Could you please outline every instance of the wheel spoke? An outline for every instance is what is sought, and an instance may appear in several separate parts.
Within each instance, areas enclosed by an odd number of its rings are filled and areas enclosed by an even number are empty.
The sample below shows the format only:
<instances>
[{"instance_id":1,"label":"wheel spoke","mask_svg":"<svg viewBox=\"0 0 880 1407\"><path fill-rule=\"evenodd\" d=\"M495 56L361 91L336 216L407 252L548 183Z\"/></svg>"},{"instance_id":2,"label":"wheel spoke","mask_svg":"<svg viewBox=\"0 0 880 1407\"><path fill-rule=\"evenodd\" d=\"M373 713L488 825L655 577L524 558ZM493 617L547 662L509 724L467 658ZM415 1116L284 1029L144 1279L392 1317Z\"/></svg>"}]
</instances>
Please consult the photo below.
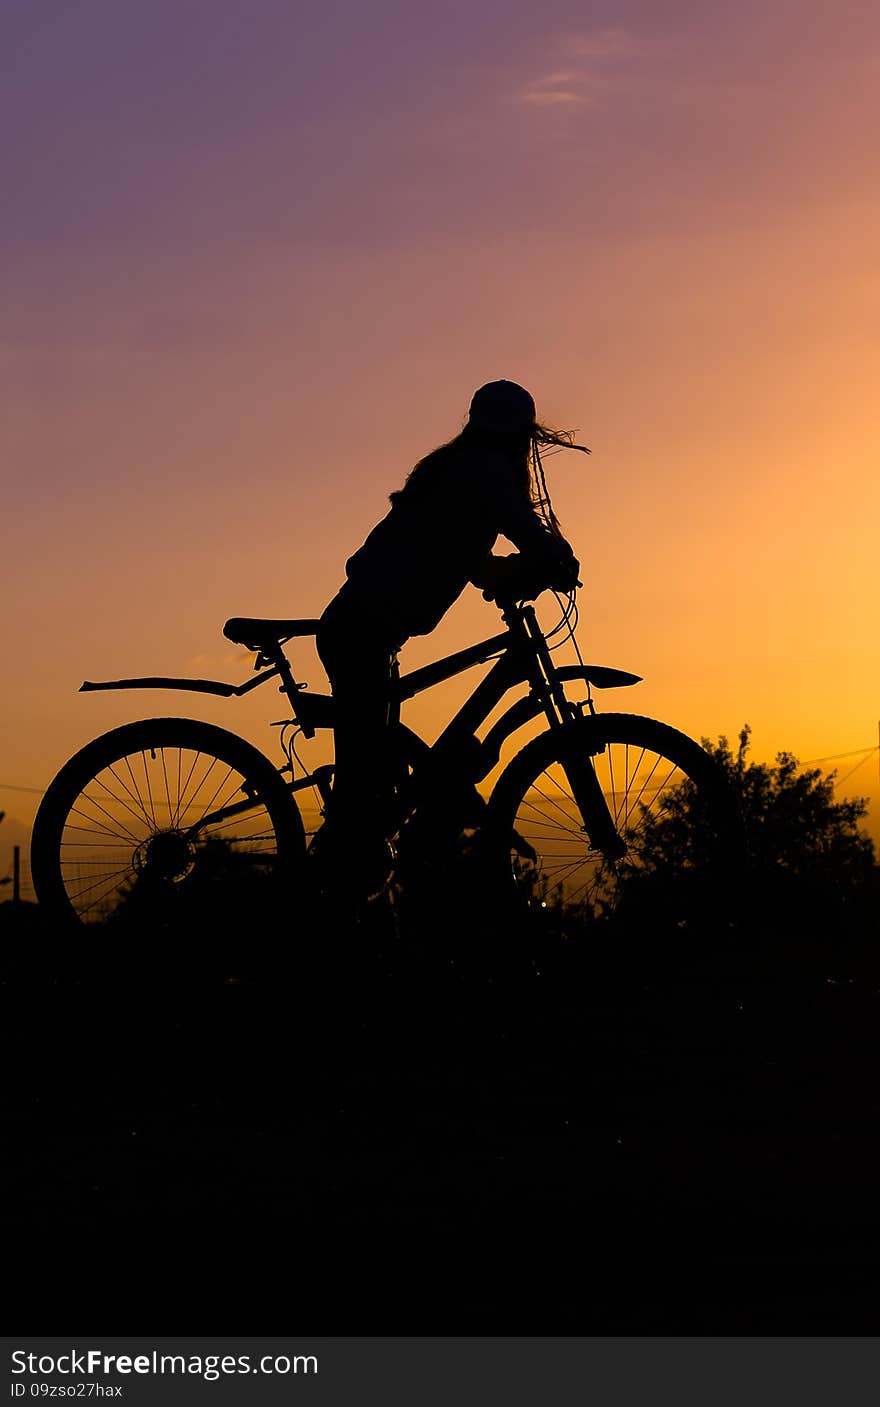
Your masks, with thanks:
<instances>
[{"instance_id":1,"label":"wheel spoke","mask_svg":"<svg viewBox=\"0 0 880 1407\"><path fill-rule=\"evenodd\" d=\"M144 748L141 754L148 796L150 811L153 821L154 827L158 830L159 826L156 818L151 786L147 764L146 751Z\"/></svg>"},{"instance_id":2,"label":"wheel spoke","mask_svg":"<svg viewBox=\"0 0 880 1407\"><path fill-rule=\"evenodd\" d=\"M577 823L577 818L571 815L566 811L556 802L535 782L532 787L543 799L549 805L559 812L570 827L572 822ZM572 798L572 805L577 809L576 804ZM557 783L556 784L560 791L564 790ZM546 771L541 775L548 775ZM563 794L570 796L563 791Z\"/></svg>"},{"instance_id":3,"label":"wheel spoke","mask_svg":"<svg viewBox=\"0 0 880 1407\"><path fill-rule=\"evenodd\" d=\"M132 867L128 865L104 875L81 888L72 892L71 897L78 900L96 887L106 883L118 876L135 873Z\"/></svg>"},{"instance_id":4,"label":"wheel spoke","mask_svg":"<svg viewBox=\"0 0 880 1407\"><path fill-rule=\"evenodd\" d=\"M179 825L184 823L184 809L187 810L193 809L196 803L196 799L216 766L217 758L212 758L210 765L207 769L198 785L187 803L186 809L182 807L180 813L178 821Z\"/></svg>"},{"instance_id":5,"label":"wheel spoke","mask_svg":"<svg viewBox=\"0 0 880 1407\"><path fill-rule=\"evenodd\" d=\"M198 818L195 823L188 823L188 827L191 832L197 831L203 818L209 814L216 798L227 782L234 769L230 766L226 774L217 786L209 801L205 804ZM240 784L236 784L235 792L240 789Z\"/></svg>"},{"instance_id":6,"label":"wheel spoke","mask_svg":"<svg viewBox=\"0 0 880 1407\"><path fill-rule=\"evenodd\" d=\"M107 769L111 774L117 783L135 804L136 809L131 812L140 821L150 825L150 818L139 796L131 791L125 782L124 778L119 777L112 765ZM125 804L119 797L120 804ZM102 783L105 787L107 783Z\"/></svg>"},{"instance_id":7,"label":"wheel spoke","mask_svg":"<svg viewBox=\"0 0 880 1407\"><path fill-rule=\"evenodd\" d=\"M71 841L63 838L62 843L62 849L74 848L78 849L85 848L95 848L103 850L110 850L114 849L127 848L127 842L120 841L115 844L110 843ZM77 827L69 827L66 829L82 829Z\"/></svg>"},{"instance_id":8,"label":"wheel spoke","mask_svg":"<svg viewBox=\"0 0 880 1407\"><path fill-rule=\"evenodd\" d=\"M613 745L609 744L607 748L608 762L611 788L612 812L615 828L617 830L618 814L619 815L616 797L616 791L614 779L613 754Z\"/></svg>"},{"instance_id":9,"label":"wheel spoke","mask_svg":"<svg viewBox=\"0 0 880 1407\"><path fill-rule=\"evenodd\" d=\"M125 800L114 793L100 777L94 779L94 784L101 788L105 795L111 799L138 823L138 825L143 825L145 820L148 827L150 824L150 819L144 814L138 814Z\"/></svg>"},{"instance_id":10,"label":"wheel spoke","mask_svg":"<svg viewBox=\"0 0 880 1407\"><path fill-rule=\"evenodd\" d=\"M200 754L196 752L193 757L187 776L182 789L178 788L178 805L173 824L174 827L179 827L184 809L184 804L187 790L194 771L196 767ZM180 763L177 771L180 773Z\"/></svg>"},{"instance_id":11,"label":"wheel spoke","mask_svg":"<svg viewBox=\"0 0 880 1407\"><path fill-rule=\"evenodd\" d=\"M149 825L150 819L140 791L140 786L135 776L129 757L125 756L124 761L134 790L134 794L137 799L137 803L142 811Z\"/></svg>"},{"instance_id":12,"label":"wheel spoke","mask_svg":"<svg viewBox=\"0 0 880 1407\"><path fill-rule=\"evenodd\" d=\"M112 817L108 811L92 798L83 793L82 799L97 807L107 818L113 826L121 825L122 830L104 828L95 831L92 826L92 833L112 835L122 840L138 843L138 839L116 818ZM99 817L90 816L74 805L71 809L71 814L75 814L88 821L99 822ZM73 829L89 829L87 828L74 826Z\"/></svg>"},{"instance_id":13,"label":"wheel spoke","mask_svg":"<svg viewBox=\"0 0 880 1407\"><path fill-rule=\"evenodd\" d=\"M521 821L522 826L530 829L536 827L553 831L560 843L583 843L585 838L583 833L574 833L560 826L556 821L540 819L530 816ZM565 835L571 835L571 841L565 839ZM532 805L524 800L523 805Z\"/></svg>"},{"instance_id":14,"label":"wheel spoke","mask_svg":"<svg viewBox=\"0 0 880 1407\"><path fill-rule=\"evenodd\" d=\"M554 882L559 883L579 869L587 862L587 857L582 857L575 861L568 864L557 865L553 866L542 866L542 869L545 874L554 878Z\"/></svg>"},{"instance_id":15,"label":"wheel spoke","mask_svg":"<svg viewBox=\"0 0 880 1407\"><path fill-rule=\"evenodd\" d=\"M548 825L552 825L556 831L564 830L577 837L579 834L568 826L563 826L534 803L524 799L523 804L527 805L537 812L539 816L543 817Z\"/></svg>"},{"instance_id":16,"label":"wheel spoke","mask_svg":"<svg viewBox=\"0 0 880 1407\"><path fill-rule=\"evenodd\" d=\"M654 774L663 759L658 754L645 781L642 785L639 792L628 811L628 816L640 802L641 798L645 791L647 786ZM676 769L673 764L673 771Z\"/></svg>"},{"instance_id":17,"label":"wheel spoke","mask_svg":"<svg viewBox=\"0 0 880 1407\"><path fill-rule=\"evenodd\" d=\"M162 764L162 769L164 781L168 808L169 826L172 825L172 806L167 772L164 747L160 748Z\"/></svg>"},{"instance_id":18,"label":"wheel spoke","mask_svg":"<svg viewBox=\"0 0 880 1407\"><path fill-rule=\"evenodd\" d=\"M212 823L210 831L211 836L216 836L231 826L240 825L243 818L239 812L227 819L216 824ZM271 830L241 837L241 839L249 842L270 837L275 833ZM258 811L252 814L249 818L254 824L261 813L265 817L265 807L261 804ZM223 838L228 840L229 836Z\"/></svg>"}]
</instances>

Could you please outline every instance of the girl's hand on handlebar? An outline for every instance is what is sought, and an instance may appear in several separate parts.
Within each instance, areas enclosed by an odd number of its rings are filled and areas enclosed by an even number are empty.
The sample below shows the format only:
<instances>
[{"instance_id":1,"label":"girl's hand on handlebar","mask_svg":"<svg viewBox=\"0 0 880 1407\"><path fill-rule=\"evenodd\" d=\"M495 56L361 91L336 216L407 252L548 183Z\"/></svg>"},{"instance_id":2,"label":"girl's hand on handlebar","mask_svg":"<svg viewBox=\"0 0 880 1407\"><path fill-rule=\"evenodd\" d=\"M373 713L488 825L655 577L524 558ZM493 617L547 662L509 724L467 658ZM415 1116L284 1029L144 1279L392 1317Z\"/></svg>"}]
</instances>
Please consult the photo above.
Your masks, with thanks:
<instances>
[{"instance_id":1,"label":"girl's hand on handlebar","mask_svg":"<svg viewBox=\"0 0 880 1407\"><path fill-rule=\"evenodd\" d=\"M581 584L578 579L579 564L574 557L562 563L535 565L518 554L506 557L490 557L482 573L480 583L484 600L497 602L534 599L545 590L550 589L566 592Z\"/></svg>"},{"instance_id":2,"label":"girl's hand on handlebar","mask_svg":"<svg viewBox=\"0 0 880 1407\"><path fill-rule=\"evenodd\" d=\"M563 561L548 574L550 578L548 584L551 589L561 592L567 593L583 585L579 579L580 563L573 555Z\"/></svg>"}]
</instances>

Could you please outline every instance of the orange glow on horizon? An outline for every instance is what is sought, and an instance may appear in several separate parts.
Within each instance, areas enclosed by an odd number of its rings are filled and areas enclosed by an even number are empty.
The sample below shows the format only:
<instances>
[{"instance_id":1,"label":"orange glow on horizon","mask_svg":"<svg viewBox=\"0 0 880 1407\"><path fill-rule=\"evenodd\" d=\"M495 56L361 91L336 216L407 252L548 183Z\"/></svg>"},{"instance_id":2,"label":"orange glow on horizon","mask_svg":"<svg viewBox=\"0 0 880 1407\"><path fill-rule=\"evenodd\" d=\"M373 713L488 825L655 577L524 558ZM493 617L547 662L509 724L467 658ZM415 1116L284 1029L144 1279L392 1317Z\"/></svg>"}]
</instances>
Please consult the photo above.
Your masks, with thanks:
<instances>
[{"instance_id":1,"label":"orange glow on horizon","mask_svg":"<svg viewBox=\"0 0 880 1407\"><path fill-rule=\"evenodd\" d=\"M526 32L500 57L488 40L463 78L449 54L431 70L429 32L414 29L387 73L419 61L420 91L368 82L352 106L325 107L317 79L307 122L278 76L277 111L237 89L241 123L213 154L207 136L222 119L221 51L207 53L205 104L182 113L178 149L131 113L105 151L89 133L114 56L104 52L70 91L69 178L32 150L29 167L59 191L21 186L33 225L7 237L4 425L7 640L1 783L42 788L71 753L109 726L150 714L179 713L218 721L275 755L269 720L281 716L267 688L240 702L167 694L76 695L80 680L155 672L244 678L251 658L221 640L229 614L318 615L342 579L343 568L416 458L457 431L473 388L498 375L529 385L544 419L578 432L593 458L560 454L546 460L556 509L582 563L580 646L586 659L639 672L646 682L599 705L658 717L699 738L751 727L756 760L787 748L805 760L878 744L880 597L876 587L879 200L873 175L878 17L845 2L831 24L819 3L780 8L779 31L758 7L696 25L682 4L662 37L643 5L623 25L573 37L567 5L550 3L545 42ZM433 637L406 646L408 668L496 631L497 614L469 589ZM13 843L25 844L36 795L0 790L0 876ZM408 720L430 737L477 677L474 673L412 703ZM122 197L91 226L85 214L126 166L151 194L136 222ZM843 793L870 795L872 832L880 837L877 755L854 772ZM261 54L295 40L257 6L253 43ZM313 688L327 687L309 643L292 651ZM70 220L54 243L53 198ZM157 24L174 25L172 8L160 0Z\"/></svg>"}]
</instances>

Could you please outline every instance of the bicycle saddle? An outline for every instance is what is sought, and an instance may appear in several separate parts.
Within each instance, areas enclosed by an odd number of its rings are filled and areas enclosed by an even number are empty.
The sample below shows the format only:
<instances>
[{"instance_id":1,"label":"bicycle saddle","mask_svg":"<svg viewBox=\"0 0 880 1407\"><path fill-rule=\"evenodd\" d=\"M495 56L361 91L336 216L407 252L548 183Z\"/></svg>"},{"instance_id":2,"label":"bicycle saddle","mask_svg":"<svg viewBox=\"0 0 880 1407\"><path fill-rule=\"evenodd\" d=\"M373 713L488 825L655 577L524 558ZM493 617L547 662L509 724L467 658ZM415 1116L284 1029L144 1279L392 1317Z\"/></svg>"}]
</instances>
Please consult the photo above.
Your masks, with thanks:
<instances>
[{"instance_id":1,"label":"bicycle saddle","mask_svg":"<svg viewBox=\"0 0 880 1407\"><path fill-rule=\"evenodd\" d=\"M318 619L275 619L231 618L224 624L223 633L226 638L235 643L239 643L253 649L259 649L271 644L279 644L293 637L313 635L317 632Z\"/></svg>"}]
</instances>

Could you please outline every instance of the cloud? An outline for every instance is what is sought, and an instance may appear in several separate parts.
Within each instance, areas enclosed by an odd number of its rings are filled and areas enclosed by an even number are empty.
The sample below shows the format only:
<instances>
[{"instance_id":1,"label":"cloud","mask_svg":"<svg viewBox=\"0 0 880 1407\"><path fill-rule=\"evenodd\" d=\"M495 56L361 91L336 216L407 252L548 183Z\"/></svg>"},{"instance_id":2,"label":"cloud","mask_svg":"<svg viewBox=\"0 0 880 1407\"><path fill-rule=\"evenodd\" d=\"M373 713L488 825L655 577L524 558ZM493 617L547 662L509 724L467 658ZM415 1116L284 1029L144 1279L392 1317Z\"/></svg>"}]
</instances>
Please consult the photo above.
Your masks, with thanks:
<instances>
[{"instance_id":1,"label":"cloud","mask_svg":"<svg viewBox=\"0 0 880 1407\"><path fill-rule=\"evenodd\" d=\"M534 107L595 107L616 79L620 77L620 66L645 53L645 49L627 30L620 28L600 28L595 30L559 37L554 44L555 53L564 59L566 66L549 70L528 81L520 91L519 98L524 105Z\"/></svg>"},{"instance_id":2,"label":"cloud","mask_svg":"<svg viewBox=\"0 0 880 1407\"><path fill-rule=\"evenodd\" d=\"M217 673L231 668L236 669L253 664L253 653L242 648L227 650L222 653L212 654L201 653L192 656L186 661L185 668L196 676L203 678L213 677Z\"/></svg>"},{"instance_id":3,"label":"cloud","mask_svg":"<svg viewBox=\"0 0 880 1407\"><path fill-rule=\"evenodd\" d=\"M535 105L563 105L567 104L590 105L594 99L582 89L583 75L573 70L551 72L528 83L521 94L523 103Z\"/></svg>"},{"instance_id":4,"label":"cloud","mask_svg":"<svg viewBox=\"0 0 880 1407\"><path fill-rule=\"evenodd\" d=\"M571 35L561 40L561 47L572 56L596 63L601 63L630 57L644 51L627 30L620 28L602 28L583 34Z\"/></svg>"}]
</instances>

